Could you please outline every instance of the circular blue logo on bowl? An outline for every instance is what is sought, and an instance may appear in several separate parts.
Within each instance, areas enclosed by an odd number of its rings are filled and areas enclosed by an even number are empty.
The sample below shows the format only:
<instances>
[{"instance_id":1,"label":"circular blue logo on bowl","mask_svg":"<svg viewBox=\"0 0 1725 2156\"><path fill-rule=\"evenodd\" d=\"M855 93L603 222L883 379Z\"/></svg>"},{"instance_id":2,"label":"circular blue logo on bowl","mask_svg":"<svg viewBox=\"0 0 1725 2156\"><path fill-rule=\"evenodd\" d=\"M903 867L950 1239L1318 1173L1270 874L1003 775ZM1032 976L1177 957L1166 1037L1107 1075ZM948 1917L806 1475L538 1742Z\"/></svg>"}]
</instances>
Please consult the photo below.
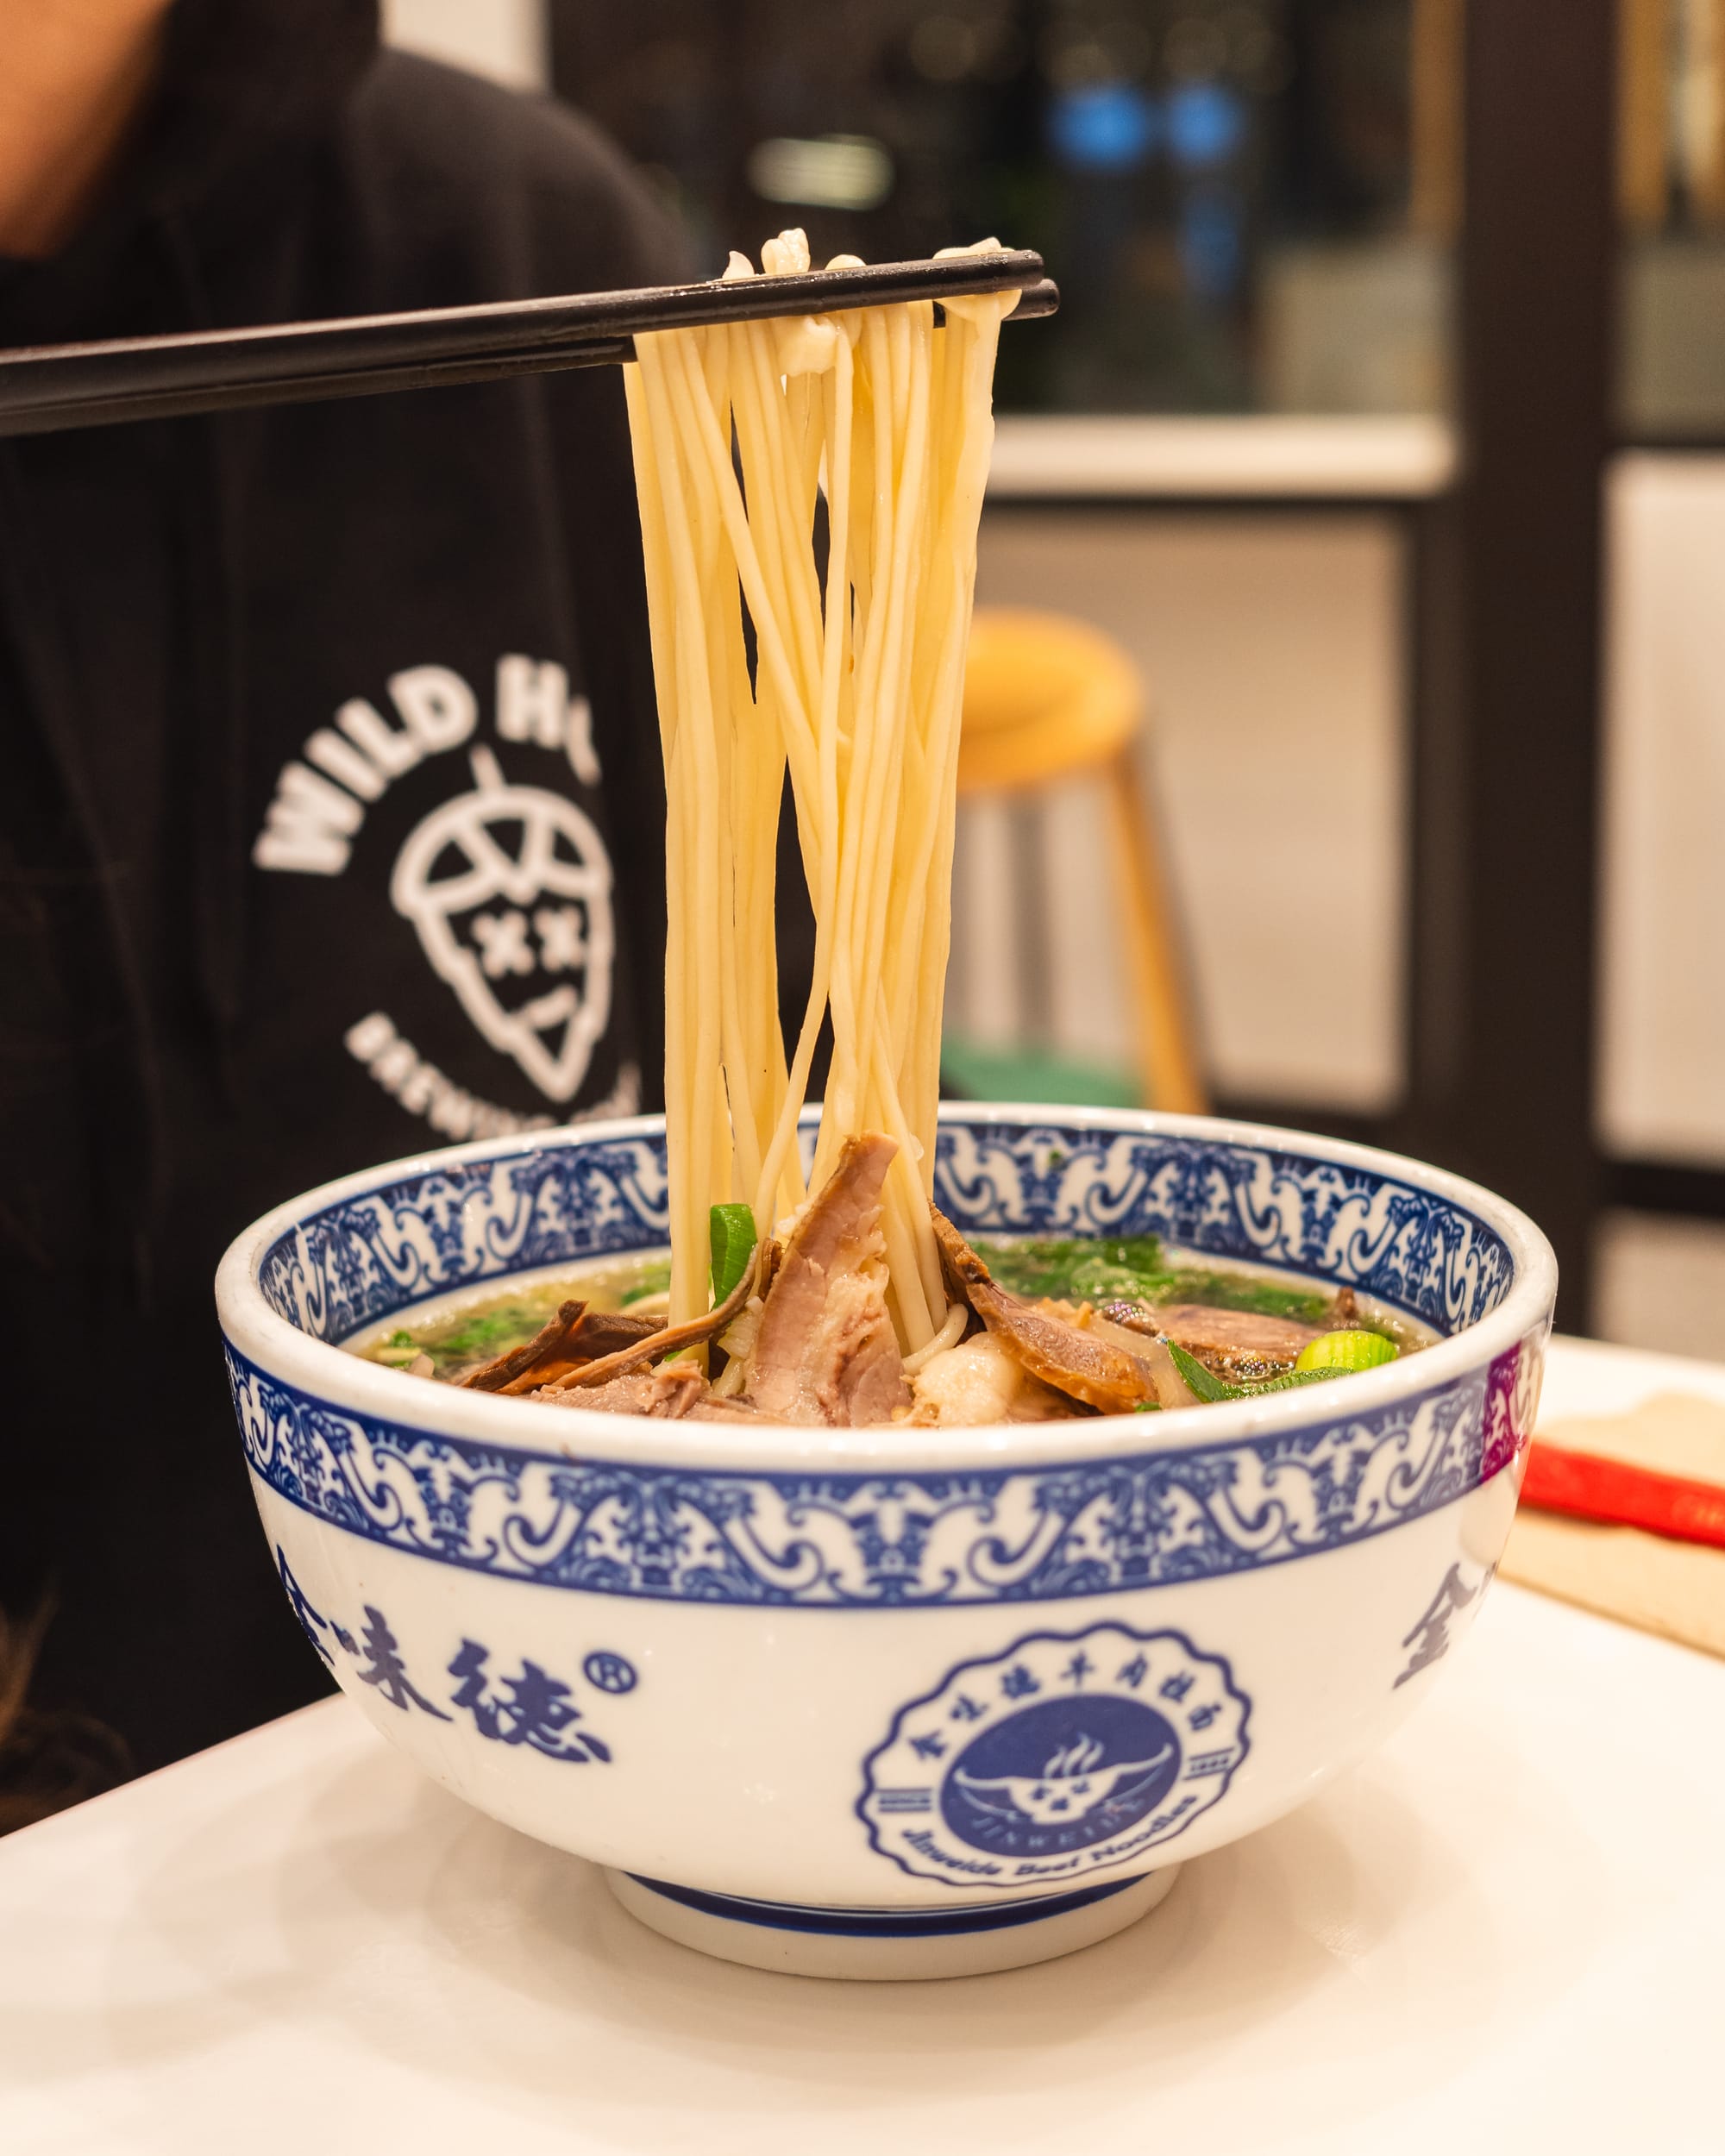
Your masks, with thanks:
<instances>
[{"instance_id":1,"label":"circular blue logo on bowl","mask_svg":"<svg viewBox=\"0 0 1725 2156\"><path fill-rule=\"evenodd\" d=\"M909 1872L958 1885L989 1886L1070 1878L1126 1862L1182 1832L1220 1799L1245 1752L1249 1699L1235 1688L1226 1659L1201 1653L1180 1633L1144 1633L1114 1622L1071 1635L1030 1634L994 1658L959 1664L936 1690L901 1709L886 1741L867 1759L859 1810L875 1848Z\"/></svg>"},{"instance_id":2,"label":"circular blue logo on bowl","mask_svg":"<svg viewBox=\"0 0 1725 2156\"><path fill-rule=\"evenodd\" d=\"M964 1747L940 1786L940 1815L953 1833L975 1847L1019 1852L1031 1847L1085 1848L1108 1839L1151 1810L1166 1794L1178 1771L1182 1751L1176 1733L1162 1714L1137 1701L1101 1695L1051 1699L1001 1718Z\"/></svg>"}]
</instances>

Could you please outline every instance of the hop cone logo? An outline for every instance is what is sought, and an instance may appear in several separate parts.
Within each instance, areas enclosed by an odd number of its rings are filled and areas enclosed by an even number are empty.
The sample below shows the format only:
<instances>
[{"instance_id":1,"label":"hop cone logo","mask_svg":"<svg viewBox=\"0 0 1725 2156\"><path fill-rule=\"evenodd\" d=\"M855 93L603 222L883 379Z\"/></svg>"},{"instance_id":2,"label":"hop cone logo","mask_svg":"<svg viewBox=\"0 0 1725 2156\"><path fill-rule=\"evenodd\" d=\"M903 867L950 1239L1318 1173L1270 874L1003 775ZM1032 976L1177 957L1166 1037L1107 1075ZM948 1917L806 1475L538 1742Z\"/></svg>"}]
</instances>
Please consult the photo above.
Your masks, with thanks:
<instances>
[{"instance_id":1,"label":"hop cone logo","mask_svg":"<svg viewBox=\"0 0 1725 2156\"><path fill-rule=\"evenodd\" d=\"M546 790L507 783L492 750L480 747L471 753L475 789L447 801L417 825L401 849L391 880L391 902L414 925L427 956L487 1043L511 1056L543 1094L559 1104L574 1099L608 1023L614 948L611 868L604 843L590 818L572 801Z\"/></svg>"}]
</instances>

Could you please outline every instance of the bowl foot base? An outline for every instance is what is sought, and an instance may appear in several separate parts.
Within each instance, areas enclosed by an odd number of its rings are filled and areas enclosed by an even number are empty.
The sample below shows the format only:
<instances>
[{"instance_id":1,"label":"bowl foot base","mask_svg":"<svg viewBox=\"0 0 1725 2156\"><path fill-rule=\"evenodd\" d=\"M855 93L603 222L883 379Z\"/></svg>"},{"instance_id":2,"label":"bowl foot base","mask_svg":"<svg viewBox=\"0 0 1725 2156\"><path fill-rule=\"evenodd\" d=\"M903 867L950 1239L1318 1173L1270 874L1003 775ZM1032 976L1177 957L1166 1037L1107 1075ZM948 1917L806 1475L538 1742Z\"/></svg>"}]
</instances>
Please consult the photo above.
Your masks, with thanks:
<instances>
[{"instance_id":1,"label":"bowl foot base","mask_svg":"<svg viewBox=\"0 0 1725 2156\"><path fill-rule=\"evenodd\" d=\"M839 1909L750 1900L705 1892L607 1868L603 1874L614 1896L634 1917L665 1937L722 1959L776 1972L812 1977L884 1981L943 1978L1000 1971L1030 1965L1075 1952L1120 1932L1163 1901L1180 1869L1171 1866L1129 1879L1013 1902L927 1908Z\"/></svg>"}]
</instances>

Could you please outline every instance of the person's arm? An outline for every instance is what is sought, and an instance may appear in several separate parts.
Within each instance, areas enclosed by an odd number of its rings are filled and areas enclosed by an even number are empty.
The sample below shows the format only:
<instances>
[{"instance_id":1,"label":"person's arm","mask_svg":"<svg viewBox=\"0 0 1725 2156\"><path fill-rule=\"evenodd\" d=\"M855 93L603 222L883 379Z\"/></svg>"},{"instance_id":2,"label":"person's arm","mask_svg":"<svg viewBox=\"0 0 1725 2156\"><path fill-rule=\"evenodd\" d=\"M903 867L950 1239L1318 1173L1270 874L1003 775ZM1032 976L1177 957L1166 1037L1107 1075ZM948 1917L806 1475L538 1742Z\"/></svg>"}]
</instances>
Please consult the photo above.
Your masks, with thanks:
<instances>
[{"instance_id":1,"label":"person's arm","mask_svg":"<svg viewBox=\"0 0 1725 2156\"><path fill-rule=\"evenodd\" d=\"M25 260L51 257L74 235L127 141L154 82L170 0L0 0L0 254Z\"/></svg>"}]
</instances>

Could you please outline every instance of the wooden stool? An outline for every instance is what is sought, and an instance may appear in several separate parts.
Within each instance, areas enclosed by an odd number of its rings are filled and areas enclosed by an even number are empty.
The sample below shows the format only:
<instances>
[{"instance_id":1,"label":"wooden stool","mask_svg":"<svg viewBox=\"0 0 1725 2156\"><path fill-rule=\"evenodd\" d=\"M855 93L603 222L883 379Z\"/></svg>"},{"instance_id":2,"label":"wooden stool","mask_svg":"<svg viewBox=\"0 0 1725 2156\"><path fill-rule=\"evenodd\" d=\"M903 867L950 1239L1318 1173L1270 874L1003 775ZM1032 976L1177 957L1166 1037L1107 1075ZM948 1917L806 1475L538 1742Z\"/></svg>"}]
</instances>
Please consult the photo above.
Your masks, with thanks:
<instances>
[{"instance_id":1,"label":"wooden stool","mask_svg":"<svg viewBox=\"0 0 1725 2156\"><path fill-rule=\"evenodd\" d=\"M1101 783L1107 803L1113 866L1126 939L1140 1080L1146 1105L1200 1113L1206 1106L1186 983L1151 817L1135 753L1145 703L1141 676L1126 653L1101 632L1074 617L1029 610L977 608L968 655L957 778L959 793L1026 792L1090 773Z\"/></svg>"}]
</instances>

